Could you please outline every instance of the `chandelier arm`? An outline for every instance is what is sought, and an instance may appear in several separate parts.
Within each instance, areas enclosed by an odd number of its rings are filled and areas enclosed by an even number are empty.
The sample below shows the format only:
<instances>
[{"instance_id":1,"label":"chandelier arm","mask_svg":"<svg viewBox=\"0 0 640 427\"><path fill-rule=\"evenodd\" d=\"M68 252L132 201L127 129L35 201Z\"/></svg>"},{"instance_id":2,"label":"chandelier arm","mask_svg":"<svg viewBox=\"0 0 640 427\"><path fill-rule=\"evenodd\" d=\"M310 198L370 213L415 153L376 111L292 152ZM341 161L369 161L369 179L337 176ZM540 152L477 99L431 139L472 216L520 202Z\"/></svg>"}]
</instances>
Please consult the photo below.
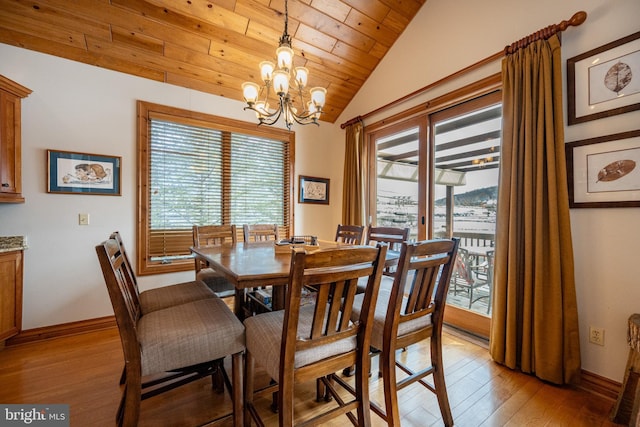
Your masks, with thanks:
<instances>
[{"instance_id":1,"label":"chandelier arm","mask_svg":"<svg viewBox=\"0 0 640 427\"><path fill-rule=\"evenodd\" d=\"M309 71L303 67L299 67L300 76L298 81L297 70L294 74L295 90L292 86L289 73L292 67L290 63L294 53L291 47L291 38L288 32L288 0L285 0L285 13L284 31L280 39L280 46L276 52L278 70L273 71L274 65L268 61L263 61L260 66L263 78L264 84L254 96L257 84L244 83L243 87L244 95L248 105L243 109L255 111L260 124L274 125L282 115L286 126L290 131L293 123L304 125L313 123L319 126L318 120L322 112L326 92L324 88L319 101L314 98L314 92L321 88L314 88L311 93L309 102L313 104L313 112L305 103L302 83L305 87ZM268 104L272 85L279 99L278 108L271 113ZM295 89L299 98L301 113L297 114L293 105L296 96ZM287 81L282 81L282 76L285 71L288 76ZM286 94L287 84L291 88L291 92ZM264 93L264 101L257 101ZM257 109L256 104L262 104ZM279 91L275 90L276 83ZM268 80L267 75L271 76Z\"/></svg>"}]
</instances>

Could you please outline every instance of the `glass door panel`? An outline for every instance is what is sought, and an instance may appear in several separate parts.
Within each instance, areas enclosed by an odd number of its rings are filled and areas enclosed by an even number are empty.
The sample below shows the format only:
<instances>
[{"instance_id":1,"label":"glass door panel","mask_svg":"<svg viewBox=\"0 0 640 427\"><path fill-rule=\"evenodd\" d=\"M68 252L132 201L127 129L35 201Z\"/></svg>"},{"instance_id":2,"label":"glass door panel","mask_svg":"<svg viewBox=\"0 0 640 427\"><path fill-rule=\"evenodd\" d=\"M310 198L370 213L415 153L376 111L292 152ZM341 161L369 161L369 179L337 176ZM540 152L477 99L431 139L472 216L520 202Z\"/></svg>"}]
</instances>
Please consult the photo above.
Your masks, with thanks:
<instances>
[{"instance_id":1,"label":"glass door panel","mask_svg":"<svg viewBox=\"0 0 640 427\"><path fill-rule=\"evenodd\" d=\"M486 317L490 316L493 272L493 260L495 236L497 189L498 181L502 111L499 95L492 94L432 115L431 128L434 151L434 186L431 211L434 237L459 237L461 241L459 253L454 269L447 300L448 304Z\"/></svg>"},{"instance_id":2,"label":"glass door panel","mask_svg":"<svg viewBox=\"0 0 640 427\"><path fill-rule=\"evenodd\" d=\"M420 126L412 126L391 133L375 135L376 159L376 195L375 218L371 218L371 222L380 227L387 227L410 228L410 240L418 239L419 197L418 167L419 157L419 142Z\"/></svg>"}]
</instances>

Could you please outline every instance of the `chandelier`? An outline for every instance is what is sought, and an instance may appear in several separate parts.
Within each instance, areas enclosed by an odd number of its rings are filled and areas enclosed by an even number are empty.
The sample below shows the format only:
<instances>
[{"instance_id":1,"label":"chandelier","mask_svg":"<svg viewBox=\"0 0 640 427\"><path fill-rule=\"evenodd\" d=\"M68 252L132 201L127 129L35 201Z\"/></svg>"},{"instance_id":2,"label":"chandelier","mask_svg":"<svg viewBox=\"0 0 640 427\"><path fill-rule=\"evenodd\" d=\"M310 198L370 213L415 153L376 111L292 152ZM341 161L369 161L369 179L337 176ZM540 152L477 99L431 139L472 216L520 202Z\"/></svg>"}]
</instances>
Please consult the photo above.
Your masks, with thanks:
<instances>
[{"instance_id":1,"label":"chandelier","mask_svg":"<svg viewBox=\"0 0 640 427\"><path fill-rule=\"evenodd\" d=\"M242 84L244 100L248 104L244 109L254 110L259 121L259 124L274 125L282 116L289 131L294 122L303 125L312 123L317 125L325 103L326 89L321 87L315 87L309 90L309 101L305 102L304 94L308 78L308 69L304 67L296 67L292 69L294 52L291 46L291 38L288 32L288 15L287 0L285 0L285 16L284 31L279 41L279 46L276 50L276 63L269 61L263 61L259 65L263 82L262 86L252 82L246 82ZM273 111L268 102L272 91L278 96L278 107ZM298 101L301 111L293 105ZM293 84L289 81L293 76Z\"/></svg>"}]
</instances>

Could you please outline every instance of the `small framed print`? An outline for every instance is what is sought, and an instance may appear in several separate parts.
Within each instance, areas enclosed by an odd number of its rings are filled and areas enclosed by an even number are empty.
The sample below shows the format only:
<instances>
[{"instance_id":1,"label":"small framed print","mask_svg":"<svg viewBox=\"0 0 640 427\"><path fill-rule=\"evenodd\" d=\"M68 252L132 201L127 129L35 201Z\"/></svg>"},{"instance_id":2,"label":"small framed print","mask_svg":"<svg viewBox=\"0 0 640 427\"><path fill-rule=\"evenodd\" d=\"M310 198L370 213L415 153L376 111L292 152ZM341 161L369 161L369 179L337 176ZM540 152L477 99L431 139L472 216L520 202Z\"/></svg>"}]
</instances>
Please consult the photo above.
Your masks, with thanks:
<instances>
[{"instance_id":1,"label":"small framed print","mask_svg":"<svg viewBox=\"0 0 640 427\"><path fill-rule=\"evenodd\" d=\"M104 155L82 153L62 151L47 150L47 193L106 195L121 195L121 157Z\"/></svg>"},{"instance_id":2,"label":"small framed print","mask_svg":"<svg viewBox=\"0 0 640 427\"><path fill-rule=\"evenodd\" d=\"M632 131L567 143L565 147L566 151L569 200L570 208L583 208L640 207L640 130Z\"/></svg>"},{"instance_id":3,"label":"small framed print","mask_svg":"<svg viewBox=\"0 0 640 427\"><path fill-rule=\"evenodd\" d=\"M640 109L640 31L604 45L567 60L568 125L571 125L624 113Z\"/></svg>"},{"instance_id":4,"label":"small framed print","mask_svg":"<svg viewBox=\"0 0 640 427\"><path fill-rule=\"evenodd\" d=\"M329 204L329 186L330 180L328 179L299 175L299 203Z\"/></svg>"}]
</instances>

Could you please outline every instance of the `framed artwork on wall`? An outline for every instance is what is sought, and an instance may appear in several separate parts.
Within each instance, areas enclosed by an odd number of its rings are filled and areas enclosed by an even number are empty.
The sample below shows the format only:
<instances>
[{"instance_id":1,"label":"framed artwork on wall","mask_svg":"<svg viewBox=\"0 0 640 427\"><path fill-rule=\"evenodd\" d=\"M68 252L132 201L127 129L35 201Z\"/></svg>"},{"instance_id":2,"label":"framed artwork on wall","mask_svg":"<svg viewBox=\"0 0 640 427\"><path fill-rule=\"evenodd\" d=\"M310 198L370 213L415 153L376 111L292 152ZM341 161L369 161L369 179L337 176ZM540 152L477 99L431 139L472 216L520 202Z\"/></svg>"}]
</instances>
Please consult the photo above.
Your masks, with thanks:
<instances>
[{"instance_id":1,"label":"framed artwork on wall","mask_svg":"<svg viewBox=\"0 0 640 427\"><path fill-rule=\"evenodd\" d=\"M51 150L47 150L47 193L81 194L104 195L121 195L121 157L103 155Z\"/></svg>"},{"instance_id":2,"label":"framed artwork on wall","mask_svg":"<svg viewBox=\"0 0 640 427\"><path fill-rule=\"evenodd\" d=\"M640 31L609 43L567 60L568 125L571 125L624 113L640 109Z\"/></svg>"},{"instance_id":3,"label":"framed artwork on wall","mask_svg":"<svg viewBox=\"0 0 640 427\"><path fill-rule=\"evenodd\" d=\"M330 180L328 179L299 175L299 203L329 204L329 186Z\"/></svg>"},{"instance_id":4,"label":"framed artwork on wall","mask_svg":"<svg viewBox=\"0 0 640 427\"><path fill-rule=\"evenodd\" d=\"M567 143L565 147L566 151L569 200L570 208L581 208L640 207L640 130L632 131Z\"/></svg>"}]
</instances>

